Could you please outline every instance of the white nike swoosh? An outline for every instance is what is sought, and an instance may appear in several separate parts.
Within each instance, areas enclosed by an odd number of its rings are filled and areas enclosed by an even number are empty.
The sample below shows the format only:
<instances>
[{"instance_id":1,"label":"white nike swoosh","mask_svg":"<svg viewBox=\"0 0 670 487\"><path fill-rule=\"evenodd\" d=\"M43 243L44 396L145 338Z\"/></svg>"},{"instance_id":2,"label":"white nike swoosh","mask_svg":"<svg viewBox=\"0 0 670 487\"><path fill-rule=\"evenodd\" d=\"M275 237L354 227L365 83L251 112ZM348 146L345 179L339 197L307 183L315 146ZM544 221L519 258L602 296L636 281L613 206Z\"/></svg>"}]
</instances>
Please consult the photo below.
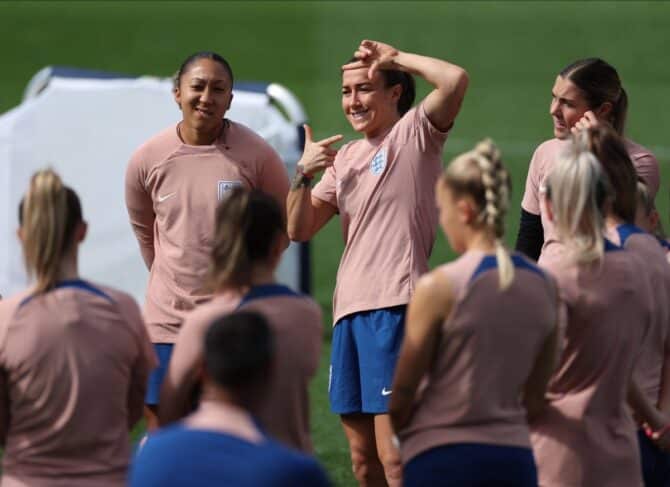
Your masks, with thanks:
<instances>
[{"instance_id":1,"label":"white nike swoosh","mask_svg":"<svg viewBox=\"0 0 670 487\"><path fill-rule=\"evenodd\" d=\"M159 195L158 198L158 202L162 202L175 195L176 193L177 192L173 192L165 195Z\"/></svg>"},{"instance_id":2,"label":"white nike swoosh","mask_svg":"<svg viewBox=\"0 0 670 487\"><path fill-rule=\"evenodd\" d=\"M392 394L392 390L387 390L384 388L383 388L381 393L383 396L387 396L391 394Z\"/></svg>"}]
</instances>

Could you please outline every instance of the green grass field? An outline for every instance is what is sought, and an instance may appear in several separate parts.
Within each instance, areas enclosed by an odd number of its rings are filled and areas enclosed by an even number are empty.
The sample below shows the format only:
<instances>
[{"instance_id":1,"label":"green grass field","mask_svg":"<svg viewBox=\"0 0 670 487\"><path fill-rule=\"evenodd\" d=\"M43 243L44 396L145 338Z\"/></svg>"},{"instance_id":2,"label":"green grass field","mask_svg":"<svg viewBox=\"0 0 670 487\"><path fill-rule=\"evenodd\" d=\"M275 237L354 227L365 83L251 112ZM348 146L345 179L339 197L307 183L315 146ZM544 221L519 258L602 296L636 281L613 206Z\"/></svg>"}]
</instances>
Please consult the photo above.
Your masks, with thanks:
<instances>
[{"instance_id":1,"label":"green grass field","mask_svg":"<svg viewBox=\"0 0 670 487\"><path fill-rule=\"evenodd\" d=\"M355 137L342 115L339 100L339 70L362 38L381 39L399 48L447 59L468 69L471 79L470 89L445 152L445 161L487 135L498 141L513 176L514 200L508 226L508 241L513 244L527 165L535 145L552 135L548 110L550 91L557 72L574 58L601 56L617 67L631 100L628 135L654 150L661 162L663 179L658 205L668 228L667 160L670 156L670 66L667 62L667 27L670 23L670 3L658 2L477 2L473 3L413 2L191 2L187 3L137 2L0 2L0 41L3 65L0 77L0 113L18 104L25 84L36 71L46 65L65 65L135 74L169 76L187 54L204 49L219 51L230 60L238 80L272 80L283 84L295 92L308 110L316 138L342 132L348 140ZM329 342L326 344L321 370L313 386L313 426L317 453L338 485L352 485L346 443L336 418L328 412L326 395ZM337 220L332 222L315 238L313 247L314 293L329 318L331 298L342 242ZM451 257L444 239L439 238L431 261L434 265ZM428 89L420 83L420 96Z\"/></svg>"}]
</instances>

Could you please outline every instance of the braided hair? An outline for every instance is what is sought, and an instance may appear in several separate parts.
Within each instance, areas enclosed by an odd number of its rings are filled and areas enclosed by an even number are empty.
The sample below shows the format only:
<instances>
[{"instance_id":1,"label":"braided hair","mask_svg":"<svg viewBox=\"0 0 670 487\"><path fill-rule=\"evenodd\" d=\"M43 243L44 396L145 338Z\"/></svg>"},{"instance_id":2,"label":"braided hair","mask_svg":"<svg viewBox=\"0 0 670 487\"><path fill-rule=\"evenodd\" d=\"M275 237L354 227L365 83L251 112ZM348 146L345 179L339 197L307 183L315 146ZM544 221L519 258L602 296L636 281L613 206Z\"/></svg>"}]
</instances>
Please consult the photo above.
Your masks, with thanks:
<instances>
[{"instance_id":1,"label":"braided hair","mask_svg":"<svg viewBox=\"0 0 670 487\"><path fill-rule=\"evenodd\" d=\"M473 150L459 156L451 162L441 179L442 184L446 185L458 196L469 195L480 209L478 221L488 230L495 240L496 254L499 276L499 286L502 291L512 283L514 276L514 267L510 256L504 244L505 218L509 205L509 199L511 191L511 180L509 174L502 161L500 151L491 139L485 139L477 144Z\"/></svg>"}]
</instances>

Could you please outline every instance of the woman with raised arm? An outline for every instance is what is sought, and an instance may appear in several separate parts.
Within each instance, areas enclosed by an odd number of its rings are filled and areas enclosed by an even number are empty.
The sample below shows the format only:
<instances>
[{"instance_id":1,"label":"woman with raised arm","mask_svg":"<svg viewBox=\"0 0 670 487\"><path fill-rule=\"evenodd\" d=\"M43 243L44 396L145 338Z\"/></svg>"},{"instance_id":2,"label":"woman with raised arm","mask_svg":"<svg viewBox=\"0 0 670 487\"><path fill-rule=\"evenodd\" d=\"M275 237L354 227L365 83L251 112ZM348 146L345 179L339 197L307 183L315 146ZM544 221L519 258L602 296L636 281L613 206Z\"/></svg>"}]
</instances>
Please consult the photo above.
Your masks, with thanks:
<instances>
[{"instance_id":1,"label":"woman with raised arm","mask_svg":"<svg viewBox=\"0 0 670 487\"><path fill-rule=\"evenodd\" d=\"M322 341L323 328L320 306L313 300L275 282L275 273L287 241L282 210L273 198L258 191L247 191L242 188L234 188L216 211L214 242L211 257L211 282L215 293L213 299L187 315L177 338L172 359L162 388L159 414L162 425L177 420L192 412L194 393L199 383L199 365L202 360L202 340L210 321L237 309L257 311L266 317L273 329L278 344L273 376L266 381L268 395L257 411L257 417L269 435L294 448L311 453L313 449L310 432L308 386L318 367ZM210 398L205 394L200 400L205 408Z\"/></svg>"},{"instance_id":2,"label":"woman with raised arm","mask_svg":"<svg viewBox=\"0 0 670 487\"><path fill-rule=\"evenodd\" d=\"M306 127L306 144L287 202L289 236L293 240L303 241L312 238L334 214L339 213L346 246L339 267L333 304L334 326L329 395L332 411L340 415L350 448L354 474L360 485L398 485L401 479L399 454L393 445L388 410L394 368L403 333L405 310L420 275L428 270L428 259L434 243L437 214L434 201L434 186L440 172L443 145L458 113L468 84L468 75L462 68L442 60L401 51L381 42L364 40L359 46L352 61L342 67L342 109L351 126L365 137L335 150L330 147L341 135L313 142L310 128ZM413 109L415 90L413 74L425 79L434 89ZM325 168L325 173L314 189L309 188L312 178Z\"/></svg>"},{"instance_id":3,"label":"woman with raised arm","mask_svg":"<svg viewBox=\"0 0 670 487\"><path fill-rule=\"evenodd\" d=\"M285 168L276 152L259 136L243 125L225 118L233 97L233 74L229 62L214 52L199 52L187 57L175 75L174 98L182 113L182 119L145 142L132 156L126 172L126 203L131 223L146 265L150 272L144 312L150 336L161 362L150 378L145 413L149 430L157 426L156 414L160 389L180 326L186 313L212 297L212 291L205 284L213 238L213 224L216 207L230 189L239 186L261 190L273 196L283 208L288 190L288 179Z\"/></svg>"},{"instance_id":4,"label":"woman with raised arm","mask_svg":"<svg viewBox=\"0 0 670 487\"><path fill-rule=\"evenodd\" d=\"M21 486L124 486L131 451L129 431L141 417L148 374L155 364L155 356L137 305L128 294L82 279L78 272L78 252L87 230L78 196L51 170L43 170L34 174L19 209L19 235L28 274L36 280L27 290L0 302L0 445L3 449L2 487Z\"/></svg>"},{"instance_id":5,"label":"woman with raised arm","mask_svg":"<svg viewBox=\"0 0 670 487\"><path fill-rule=\"evenodd\" d=\"M644 264L638 256L615 245L605 238L604 215L614 199L610 183L599 161L579 144L571 141L566 152L556 161L546 181L546 216L554 226L557 242L543 256L539 264L554 275L567 308L567 317L561 357L548 389L548 405L532 424L531 438L537 463L540 485L586 487L598 485L616 487L642 486L642 476L635 425L626 400L631 402L636 412L657 431L664 425L664 418L641 394L632 379L638 357L644 352L644 344L654 330L654 307L652 286Z\"/></svg>"},{"instance_id":6,"label":"woman with raised arm","mask_svg":"<svg viewBox=\"0 0 670 487\"><path fill-rule=\"evenodd\" d=\"M542 195L545 181L560 153L568 145L571 132L596 122L610 124L619 135L623 137L628 107L628 97L615 68L600 58L589 58L576 61L565 67L557 76L551 93L552 99L549 112L553 122L553 131L554 137L538 146L532 157L528 171L525 190L521 205L521 219L515 248L537 261L542 251L554 240L553 227L547 218ZM629 139L625 139L625 146L638 174L647 183L653 200L659 188L660 180L659 165L654 155L647 149Z\"/></svg>"},{"instance_id":7,"label":"woman with raised arm","mask_svg":"<svg viewBox=\"0 0 670 487\"><path fill-rule=\"evenodd\" d=\"M437 203L440 213L440 224L451 246L460 256L457 260L439 267L421 278L409 306L405 335L395 375L391 405L391 418L399 438L404 468L404 486L513 487L537 486L537 476L530 444L527 416L537 416L544 404L544 392L555 362L559 311L557 288L552 278L521 254L509 254L504 245L504 220L509 202L510 179L495 145L487 140L451 162L437 184Z\"/></svg>"}]
</instances>

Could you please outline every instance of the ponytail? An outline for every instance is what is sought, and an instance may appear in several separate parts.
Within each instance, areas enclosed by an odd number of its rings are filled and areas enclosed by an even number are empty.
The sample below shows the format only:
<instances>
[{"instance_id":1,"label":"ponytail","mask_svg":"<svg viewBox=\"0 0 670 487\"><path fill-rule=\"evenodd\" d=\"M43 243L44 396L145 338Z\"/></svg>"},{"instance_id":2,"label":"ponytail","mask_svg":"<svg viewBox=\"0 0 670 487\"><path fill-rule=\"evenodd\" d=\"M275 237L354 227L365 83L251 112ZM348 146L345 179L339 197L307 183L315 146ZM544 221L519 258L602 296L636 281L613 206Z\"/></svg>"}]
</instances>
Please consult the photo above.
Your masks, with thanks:
<instances>
[{"instance_id":1,"label":"ponytail","mask_svg":"<svg viewBox=\"0 0 670 487\"><path fill-rule=\"evenodd\" d=\"M25 264L28 274L36 277L36 293L47 292L55 286L63 257L71 247L76 225L82 222L82 213L79 199L73 190L63 185L61 178L51 168L36 172L32 177L29 188L19 207L19 218L22 234L22 244Z\"/></svg>"},{"instance_id":2,"label":"ponytail","mask_svg":"<svg viewBox=\"0 0 670 487\"><path fill-rule=\"evenodd\" d=\"M281 210L273 198L257 190L251 191L238 187L231 190L217 208L216 215L214 241L211 256L210 280L214 290L220 290L230 286L237 287L247 286L251 284L252 272L255 264L269 257L273 243L278 235L284 231L284 222Z\"/></svg>"},{"instance_id":3,"label":"ponytail","mask_svg":"<svg viewBox=\"0 0 670 487\"><path fill-rule=\"evenodd\" d=\"M449 166L442 177L441 182L449 187L457 194L471 196L481 209L480 220L494 237L499 277L499 286L501 290L507 289L514 279L514 266L509 253L504 244L505 222L505 216L509 206L509 198L511 190L511 182L509 174L502 161L499 149L490 139L486 139L476 145L475 149L456 158Z\"/></svg>"}]
</instances>

